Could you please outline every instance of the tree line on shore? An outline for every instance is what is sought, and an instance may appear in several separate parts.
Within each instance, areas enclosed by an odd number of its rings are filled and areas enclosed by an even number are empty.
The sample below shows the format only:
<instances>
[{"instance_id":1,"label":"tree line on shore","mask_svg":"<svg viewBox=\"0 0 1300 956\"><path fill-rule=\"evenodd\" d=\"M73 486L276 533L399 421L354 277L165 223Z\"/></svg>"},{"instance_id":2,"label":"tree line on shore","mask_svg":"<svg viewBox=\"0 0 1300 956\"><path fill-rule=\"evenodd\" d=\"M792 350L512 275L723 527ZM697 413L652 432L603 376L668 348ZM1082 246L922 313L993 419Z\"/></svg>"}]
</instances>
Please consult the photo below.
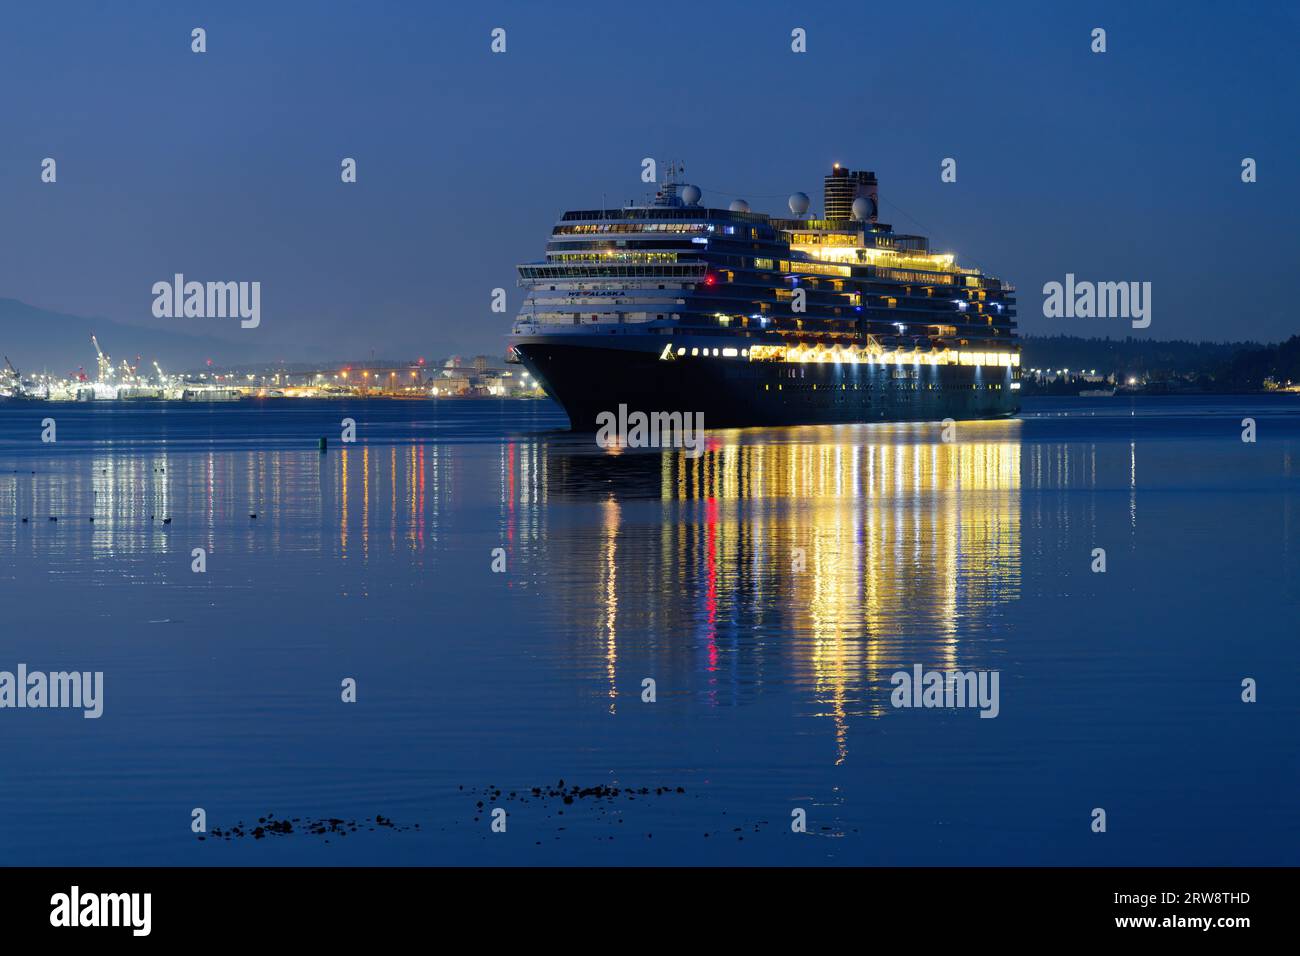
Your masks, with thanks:
<instances>
[{"instance_id":1,"label":"tree line on shore","mask_svg":"<svg viewBox=\"0 0 1300 956\"><path fill-rule=\"evenodd\" d=\"M1119 385L1134 379L1142 383L1175 383L1205 391L1254 391L1300 383L1300 334L1273 345L1250 341L1217 343L1182 340L1156 341L1129 336L1121 339L1099 339L1071 336L1023 337L1022 367L1028 377L1033 369L1095 372L1100 376L1112 375Z\"/></svg>"}]
</instances>

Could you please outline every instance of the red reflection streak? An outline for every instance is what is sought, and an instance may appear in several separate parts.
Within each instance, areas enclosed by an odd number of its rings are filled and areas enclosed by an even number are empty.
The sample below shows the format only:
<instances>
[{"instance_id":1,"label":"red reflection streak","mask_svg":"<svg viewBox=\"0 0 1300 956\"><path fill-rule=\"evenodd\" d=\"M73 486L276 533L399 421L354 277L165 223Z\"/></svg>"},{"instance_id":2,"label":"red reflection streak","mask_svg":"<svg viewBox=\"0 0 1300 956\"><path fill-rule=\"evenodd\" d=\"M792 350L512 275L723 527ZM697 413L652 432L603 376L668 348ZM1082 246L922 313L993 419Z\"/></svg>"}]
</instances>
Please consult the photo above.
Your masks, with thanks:
<instances>
[{"instance_id":1,"label":"red reflection streak","mask_svg":"<svg viewBox=\"0 0 1300 956\"><path fill-rule=\"evenodd\" d=\"M710 498L706 505L706 540L707 586L706 606L708 630L708 671L712 673L717 670L718 654L716 639L717 590L716 549L717 514L717 500Z\"/></svg>"}]
</instances>

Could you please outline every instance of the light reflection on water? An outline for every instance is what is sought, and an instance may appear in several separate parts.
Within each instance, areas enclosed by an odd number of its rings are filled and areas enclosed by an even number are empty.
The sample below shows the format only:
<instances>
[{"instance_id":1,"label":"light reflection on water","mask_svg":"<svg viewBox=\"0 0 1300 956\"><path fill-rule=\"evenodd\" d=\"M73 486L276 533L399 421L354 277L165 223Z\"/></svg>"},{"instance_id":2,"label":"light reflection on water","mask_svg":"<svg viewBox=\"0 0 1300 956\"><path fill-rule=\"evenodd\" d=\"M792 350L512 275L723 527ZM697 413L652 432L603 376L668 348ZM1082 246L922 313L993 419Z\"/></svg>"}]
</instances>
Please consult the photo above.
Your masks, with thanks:
<instances>
[{"instance_id":1,"label":"light reflection on water","mask_svg":"<svg viewBox=\"0 0 1300 956\"><path fill-rule=\"evenodd\" d=\"M938 425L881 425L714 432L698 459L678 450L605 452L538 409L447 412L324 408L304 427L298 409L263 413L269 432L257 441L209 442L181 419L171 416L165 441L136 421L135 436L32 451L0 420L0 583L28 598L14 605L2 661L64 659L105 667L116 702L105 718L108 746L46 719L0 745L7 766L60 780L48 761L76 753L99 770L102 788L54 787L46 805L0 788L0 812L36 814L31 835L0 835L19 854L41 840L84 849L86 834L59 837L90 800L114 802L121 761L160 799L188 800L198 780L239 808L254 792L287 806L324 787L340 802L380 794L417 814L452 813L457 785L491 778L529 787L553 771L636 785L676 775L711 801L656 827L665 861L693 859L670 833L714 823L722 806L766 820L772 807L810 793L842 837L884 820L873 842L890 862L1033 862L1038 844L1021 837L1061 828L1060 786L1193 786L1169 753L1108 767L1105 761L1169 719L1208 720L1204 700L1142 678L1149 671L1204 676L1220 656L1224 594L1264 602L1295 591L1296 554L1286 541L1296 497L1289 441L1250 458L1164 419L1134 429L1114 414L1086 427L1044 419L958 424L957 442L943 443ZM912 667L1002 670L1004 711L997 721L903 714L888 706L889 674ZM979 859L954 858L934 819L960 819L969 799L989 801L988 825L959 830ZM360 669L372 711L321 710L319 690ZM162 860L190 859L128 802L124 831ZM1186 537L1202 528L1233 561L1207 580ZM365 441L317 452L312 438L354 414ZM1203 746L1233 752L1236 711L1198 731ZM1253 662L1275 660L1281 617L1248 636ZM937 805L933 788L957 766L967 789ZM1088 574L1089 553L1100 541L1110 552L1111 575ZM759 859L811 861L802 850L772 844ZM1098 861L1093 847L1056 835L1073 859ZM1173 658L1160 631L1131 623L1156 619L1182 642ZM338 773L343 759L375 768L365 781ZM477 853L477 843L443 833L434 844ZM189 571L193 547L210 552L204 579ZM640 703L644 677L658 682L656 709ZM190 739L211 727L221 740L194 752ZM504 548L508 573L491 573L492 548ZM279 736L312 762L284 761ZM1252 744L1266 758L1278 740L1266 732ZM1214 791L1215 812L1233 809L1229 793ZM373 862L410 859L391 846ZM288 843L276 862L304 859Z\"/></svg>"},{"instance_id":2,"label":"light reflection on water","mask_svg":"<svg viewBox=\"0 0 1300 956\"><path fill-rule=\"evenodd\" d=\"M290 449L177 455L95 450L85 470L14 481L7 517L58 515L92 561L108 569L117 555L133 551L159 558L200 545L218 553L238 546L273 559L283 551L319 553L339 569L339 588L369 594L369 579L351 580L347 568L379 559L400 574L400 556L436 551L447 513L485 496L499 502L497 521L509 565L529 580L568 642L571 663L603 674L611 713L617 713L619 643L631 642L642 665L657 673L696 672L708 705L730 704L769 685L794 685L816 714L832 720L839 761L848 756L850 718L880 716L887 675L913 659L934 667L989 668L997 663L985 633L990 610L1018 598L1021 570L1019 421L964 424L961 442L942 442L936 426L872 426L715 433L697 459L680 450L608 453L587 438L559 434L502 443L496 461L460 455L455 445L343 446L325 454ZM1033 462L1038 481L1068 482L1071 467L1065 452L1045 461L1040 448ZM596 509L590 521L548 528L549 509L565 504ZM25 541L34 554L41 538L30 534ZM234 542L219 531L236 527Z\"/></svg>"},{"instance_id":3,"label":"light reflection on water","mask_svg":"<svg viewBox=\"0 0 1300 956\"><path fill-rule=\"evenodd\" d=\"M555 588L564 609L558 620L563 633L590 636L585 655L604 653L609 675L614 673L623 630L637 643L646 635L691 634L691 641L657 641L646 649L656 672L690 667L704 676L709 703L731 702L772 682L802 687L817 711L832 719L841 760L847 755L849 715L878 716L882 701L865 690L886 682L900 660L923 660L936 667L989 667L988 645L963 646L962 633L977 635L991 608L1017 599L1020 579L1020 423L981 424L977 436L949 445L915 428L864 428L848 436L821 429L804 429L797 443L741 432L716 434L698 459L680 451L610 455L549 448L541 482L555 500L581 500L601 488L606 497L598 537L583 528L552 530L529 561L560 568L568 581L595 581L596 606L573 601L568 588ZM642 504L625 520L624 502Z\"/></svg>"}]
</instances>

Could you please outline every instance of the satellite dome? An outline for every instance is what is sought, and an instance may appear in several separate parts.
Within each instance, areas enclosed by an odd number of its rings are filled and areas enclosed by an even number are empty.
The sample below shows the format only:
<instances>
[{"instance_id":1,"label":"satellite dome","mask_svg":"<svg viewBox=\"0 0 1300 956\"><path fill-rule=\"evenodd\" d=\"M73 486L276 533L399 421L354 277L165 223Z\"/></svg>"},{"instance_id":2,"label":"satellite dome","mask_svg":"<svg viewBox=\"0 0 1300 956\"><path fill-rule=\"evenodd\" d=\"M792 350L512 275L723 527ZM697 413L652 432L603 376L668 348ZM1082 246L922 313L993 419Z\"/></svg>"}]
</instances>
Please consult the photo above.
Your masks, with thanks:
<instances>
[{"instance_id":1,"label":"satellite dome","mask_svg":"<svg viewBox=\"0 0 1300 956\"><path fill-rule=\"evenodd\" d=\"M788 203L793 216L800 217L807 213L810 205L809 197L804 192L796 192L790 196Z\"/></svg>"},{"instance_id":2,"label":"satellite dome","mask_svg":"<svg viewBox=\"0 0 1300 956\"><path fill-rule=\"evenodd\" d=\"M697 185L686 185L682 191L682 199L688 205L697 205L701 197L701 191Z\"/></svg>"},{"instance_id":3,"label":"satellite dome","mask_svg":"<svg viewBox=\"0 0 1300 956\"><path fill-rule=\"evenodd\" d=\"M874 202L868 197L857 197L852 204L852 219L859 221L865 221L875 214L876 211Z\"/></svg>"},{"instance_id":4,"label":"satellite dome","mask_svg":"<svg viewBox=\"0 0 1300 956\"><path fill-rule=\"evenodd\" d=\"M735 199L730 204L730 211L735 212L750 212L750 205L744 199Z\"/></svg>"}]
</instances>

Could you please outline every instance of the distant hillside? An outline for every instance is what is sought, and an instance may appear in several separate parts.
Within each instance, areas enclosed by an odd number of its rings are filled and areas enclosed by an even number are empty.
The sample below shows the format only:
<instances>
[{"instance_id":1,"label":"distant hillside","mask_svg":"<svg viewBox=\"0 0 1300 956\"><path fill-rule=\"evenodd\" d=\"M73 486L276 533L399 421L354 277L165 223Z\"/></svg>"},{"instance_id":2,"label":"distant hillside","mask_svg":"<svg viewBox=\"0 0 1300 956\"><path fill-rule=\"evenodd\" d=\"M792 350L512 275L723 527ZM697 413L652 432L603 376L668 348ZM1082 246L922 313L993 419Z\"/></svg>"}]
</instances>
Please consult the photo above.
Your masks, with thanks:
<instances>
[{"instance_id":1,"label":"distant hillside","mask_svg":"<svg viewBox=\"0 0 1300 956\"><path fill-rule=\"evenodd\" d=\"M208 336L190 335L178 331L146 329L104 319L90 319L41 309L13 299L0 298L0 354L7 356L24 373L48 369L51 373L65 374L79 368L94 369L97 357L89 337L95 333L101 346L116 364L124 358L134 364L137 354L146 362L157 361L168 370L201 366L209 357L215 362L232 363L269 358L256 348L254 343L244 346Z\"/></svg>"}]
</instances>

